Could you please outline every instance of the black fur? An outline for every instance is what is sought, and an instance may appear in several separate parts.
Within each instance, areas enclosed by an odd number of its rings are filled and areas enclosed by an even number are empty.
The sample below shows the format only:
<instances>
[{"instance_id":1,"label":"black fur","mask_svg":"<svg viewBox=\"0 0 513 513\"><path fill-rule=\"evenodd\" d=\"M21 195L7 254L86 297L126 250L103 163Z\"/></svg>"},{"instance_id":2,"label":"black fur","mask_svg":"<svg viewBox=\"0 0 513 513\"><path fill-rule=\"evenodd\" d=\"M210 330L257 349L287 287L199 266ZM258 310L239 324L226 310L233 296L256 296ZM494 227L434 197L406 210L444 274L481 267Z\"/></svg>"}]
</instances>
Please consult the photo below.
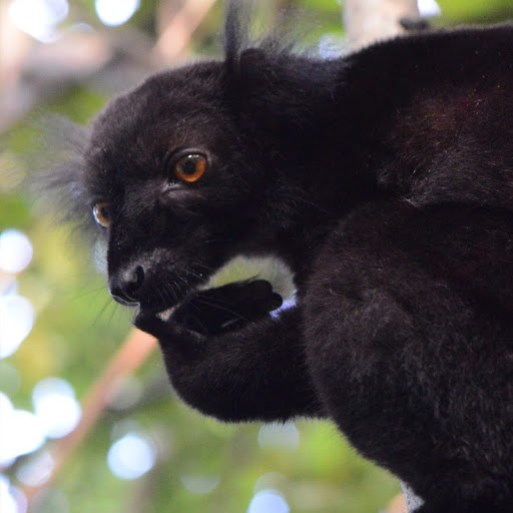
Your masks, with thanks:
<instances>
[{"instance_id":1,"label":"black fur","mask_svg":"<svg viewBox=\"0 0 513 513\"><path fill-rule=\"evenodd\" d=\"M152 76L137 89L114 100L95 122L82 162L71 182L84 188L76 196L86 210L97 200L109 202L112 224L107 233L110 286L124 300L141 305L135 324L158 337L172 384L185 401L207 414L229 421L285 419L303 415L331 418L362 454L394 472L426 500L421 513L503 513L513 511L513 29L510 25L419 34L375 45L345 58L326 61L294 54L273 45L245 49L233 10L229 15L226 61L202 63ZM298 304L275 319L266 314L280 303L269 287L249 281L213 291L196 291L216 269L237 254L273 254L283 259L294 272ZM207 172L196 184L177 184L169 171L174 152L189 148L203 152L210 162ZM157 313L180 304L168 321Z\"/></svg>"}]
</instances>

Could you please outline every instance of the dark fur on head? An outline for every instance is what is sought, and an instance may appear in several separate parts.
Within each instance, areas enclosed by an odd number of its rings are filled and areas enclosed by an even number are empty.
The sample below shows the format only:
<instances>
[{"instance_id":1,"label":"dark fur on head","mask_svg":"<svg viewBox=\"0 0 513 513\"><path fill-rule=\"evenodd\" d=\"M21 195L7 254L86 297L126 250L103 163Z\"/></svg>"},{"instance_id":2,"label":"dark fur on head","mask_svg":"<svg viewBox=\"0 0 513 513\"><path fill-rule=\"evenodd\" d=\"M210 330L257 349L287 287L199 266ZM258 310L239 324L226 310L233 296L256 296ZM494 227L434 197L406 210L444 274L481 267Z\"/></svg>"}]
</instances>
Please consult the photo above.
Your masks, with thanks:
<instances>
[{"instance_id":1,"label":"dark fur on head","mask_svg":"<svg viewBox=\"0 0 513 513\"><path fill-rule=\"evenodd\" d=\"M425 500L421 513L505 513L513 510L512 374L513 296L513 28L509 25L420 34L379 44L342 59L322 60L297 54L272 45L247 48L234 2L227 13L226 60L205 62L154 75L136 89L112 101L94 123L81 162L57 179L87 211L95 203L108 206L108 213L99 220L108 241L109 284L115 299L139 305L136 325L158 337L171 382L182 398L200 411L225 420L280 420L300 415L332 418L360 452L403 478ZM280 303L271 287L260 280L236 283L209 292L198 288L226 261L237 254L272 254L284 260L293 271L298 292L297 305L275 318L267 314ZM190 180L180 176L182 157L201 166L189 166Z\"/></svg>"}]
</instances>

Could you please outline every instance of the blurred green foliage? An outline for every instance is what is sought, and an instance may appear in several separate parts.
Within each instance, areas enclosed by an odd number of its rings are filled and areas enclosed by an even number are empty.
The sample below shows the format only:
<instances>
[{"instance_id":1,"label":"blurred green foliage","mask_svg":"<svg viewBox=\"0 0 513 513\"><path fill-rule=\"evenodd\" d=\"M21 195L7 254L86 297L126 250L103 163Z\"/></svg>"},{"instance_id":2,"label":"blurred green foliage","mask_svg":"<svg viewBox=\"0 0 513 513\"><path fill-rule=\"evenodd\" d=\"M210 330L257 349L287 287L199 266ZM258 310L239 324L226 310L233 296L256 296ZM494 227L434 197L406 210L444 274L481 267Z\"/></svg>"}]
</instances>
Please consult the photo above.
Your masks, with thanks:
<instances>
[{"instance_id":1,"label":"blurred green foliage","mask_svg":"<svg viewBox=\"0 0 513 513\"><path fill-rule=\"evenodd\" d=\"M217 513L246 511L257 487L271 487L281 492L294 512L328 512L361 513L374 512L384 508L399 489L396 479L357 456L329 424L303 421L297 423L300 435L298 447L266 447L258 444L259 425L226 426L201 416L182 404L173 394L167 384L158 354L154 354L132 380L141 392L139 400L123 408L110 408L63 470L47 495L39 501L38 512L108 513L125 512L186 512ZM26 192L10 177L28 173L26 156L32 153L34 136L32 116L13 127L0 139L0 174L0 231L12 227L22 230L31 238L35 252L30 268L17 277L19 290L36 307L37 319L33 331L14 355L0 362L0 391L9 395L15 407L31 409L31 393L38 381L49 376L63 377L73 385L78 397L83 397L127 335L130 327L130 313L113 304L106 291L105 278L93 267L90 249L66 227L57 228L33 194ZM109 448L120 435L132 429L147 433L157 449L157 463L151 471L134 482L121 480L110 472L106 459ZM86 84L76 84L40 107L36 118L43 119L50 112L63 114L78 122L85 122L97 112L107 99L102 91ZM436 25L501 20L513 16L512 0L440 0L443 16L435 21ZM326 32L340 33L340 7L335 0L302 0L296 2L316 19L319 34ZM196 52L212 52L212 41L216 40L222 16L217 5L199 29L192 45ZM158 1L147 1L128 25L151 33ZM74 3L71 15L79 22L84 16L90 24L100 29L92 0L81 0ZM210 492L191 491L191 478L212 484ZM17 485L16 472L25 462L22 457L7 473Z\"/></svg>"}]
</instances>

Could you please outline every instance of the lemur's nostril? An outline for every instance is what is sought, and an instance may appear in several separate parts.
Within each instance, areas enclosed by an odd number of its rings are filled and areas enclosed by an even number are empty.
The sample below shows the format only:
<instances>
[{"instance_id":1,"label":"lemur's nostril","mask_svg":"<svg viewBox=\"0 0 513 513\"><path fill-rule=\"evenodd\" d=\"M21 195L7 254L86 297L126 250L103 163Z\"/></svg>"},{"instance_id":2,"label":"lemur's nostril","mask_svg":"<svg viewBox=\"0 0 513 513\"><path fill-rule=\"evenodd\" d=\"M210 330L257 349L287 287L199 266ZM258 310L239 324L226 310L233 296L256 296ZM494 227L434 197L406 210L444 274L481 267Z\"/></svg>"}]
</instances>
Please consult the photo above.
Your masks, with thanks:
<instances>
[{"instance_id":1,"label":"lemur's nostril","mask_svg":"<svg viewBox=\"0 0 513 513\"><path fill-rule=\"evenodd\" d=\"M139 293L143 286L145 278L145 271L143 266L137 265L135 267L121 271L117 274L110 277L110 291L113 298L117 301L123 304L129 304L139 302Z\"/></svg>"},{"instance_id":2,"label":"lemur's nostril","mask_svg":"<svg viewBox=\"0 0 513 513\"><path fill-rule=\"evenodd\" d=\"M144 268L140 264L132 271L130 279L127 280L125 288L127 293L131 295L137 292L142 286L144 282L145 276Z\"/></svg>"}]
</instances>

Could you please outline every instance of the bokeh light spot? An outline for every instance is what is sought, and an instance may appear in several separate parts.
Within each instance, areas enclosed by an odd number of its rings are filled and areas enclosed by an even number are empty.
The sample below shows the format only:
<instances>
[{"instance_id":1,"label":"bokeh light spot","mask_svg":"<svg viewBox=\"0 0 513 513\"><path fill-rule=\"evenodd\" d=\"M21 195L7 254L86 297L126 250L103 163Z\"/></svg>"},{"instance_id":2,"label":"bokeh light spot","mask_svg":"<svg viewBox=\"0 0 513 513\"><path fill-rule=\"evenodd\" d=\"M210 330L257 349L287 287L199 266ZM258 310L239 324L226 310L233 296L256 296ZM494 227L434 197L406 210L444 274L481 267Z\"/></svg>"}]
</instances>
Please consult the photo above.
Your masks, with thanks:
<instances>
[{"instance_id":1,"label":"bokeh light spot","mask_svg":"<svg viewBox=\"0 0 513 513\"><path fill-rule=\"evenodd\" d=\"M0 465L8 466L19 456L33 452L42 446L45 440L44 432L37 417L29 411L15 409L6 394L0 393Z\"/></svg>"},{"instance_id":2,"label":"bokeh light spot","mask_svg":"<svg viewBox=\"0 0 513 513\"><path fill-rule=\"evenodd\" d=\"M246 513L290 513L290 508L283 496L273 489L267 489L259 492L254 496Z\"/></svg>"},{"instance_id":3,"label":"bokeh light spot","mask_svg":"<svg viewBox=\"0 0 513 513\"><path fill-rule=\"evenodd\" d=\"M18 510L16 502L14 498L10 492L10 486L9 482L6 477L0 475L0 512L5 513L18 513Z\"/></svg>"},{"instance_id":4,"label":"bokeh light spot","mask_svg":"<svg viewBox=\"0 0 513 513\"><path fill-rule=\"evenodd\" d=\"M39 41L44 43L51 42L57 38L55 31L57 25L66 19L69 11L69 6L67 0L13 0L9 7L9 15L13 23L21 30Z\"/></svg>"},{"instance_id":5,"label":"bokeh light spot","mask_svg":"<svg viewBox=\"0 0 513 513\"><path fill-rule=\"evenodd\" d=\"M23 341L31 331L34 323L35 315L34 310L30 302L25 298L16 294L10 294L8 295L0 296L0 358L6 358L15 353Z\"/></svg>"},{"instance_id":6,"label":"bokeh light spot","mask_svg":"<svg viewBox=\"0 0 513 513\"><path fill-rule=\"evenodd\" d=\"M31 261L33 253L32 245L28 237L23 233L14 229L4 230L0 235L0 270L10 274L18 273L25 269Z\"/></svg>"},{"instance_id":7,"label":"bokeh light spot","mask_svg":"<svg viewBox=\"0 0 513 513\"><path fill-rule=\"evenodd\" d=\"M433 16L437 16L441 14L441 9L436 0L417 0L418 8L421 16L428 17Z\"/></svg>"},{"instance_id":8,"label":"bokeh light spot","mask_svg":"<svg viewBox=\"0 0 513 513\"><path fill-rule=\"evenodd\" d=\"M60 438L65 436L71 432L77 425L81 417L81 407L75 397L74 390L68 382L60 378L52 378L45 378L37 384L33 391L32 398L35 412L47 437L52 438Z\"/></svg>"},{"instance_id":9,"label":"bokeh light spot","mask_svg":"<svg viewBox=\"0 0 513 513\"><path fill-rule=\"evenodd\" d=\"M95 0L95 8L98 16L102 23L108 26L118 26L124 24L133 16L140 6L140 0Z\"/></svg>"},{"instance_id":10,"label":"bokeh light spot","mask_svg":"<svg viewBox=\"0 0 513 513\"><path fill-rule=\"evenodd\" d=\"M113 444L108 453L107 459L109 467L113 474L121 479L132 480L140 477L153 468L155 464L156 457L154 449L151 443L144 437L136 433L128 433Z\"/></svg>"}]
</instances>

